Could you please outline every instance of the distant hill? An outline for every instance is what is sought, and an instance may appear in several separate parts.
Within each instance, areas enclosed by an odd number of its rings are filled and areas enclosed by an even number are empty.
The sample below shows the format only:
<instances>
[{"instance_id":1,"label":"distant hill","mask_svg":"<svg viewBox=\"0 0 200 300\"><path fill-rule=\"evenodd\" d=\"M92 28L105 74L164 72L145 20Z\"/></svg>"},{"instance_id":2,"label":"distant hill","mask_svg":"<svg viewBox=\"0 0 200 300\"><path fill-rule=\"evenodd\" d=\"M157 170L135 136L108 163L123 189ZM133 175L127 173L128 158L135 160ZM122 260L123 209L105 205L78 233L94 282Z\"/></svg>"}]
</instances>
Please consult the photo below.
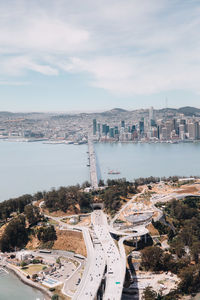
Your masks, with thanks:
<instances>
[{"instance_id":1,"label":"distant hill","mask_svg":"<svg viewBox=\"0 0 200 300\"><path fill-rule=\"evenodd\" d=\"M120 116L125 114L129 114L131 112L129 111L124 109L118 108L113 108L115 109L111 109L111 110L98 113L93 113L90 115L94 115L99 116L99 115L103 117L107 117L112 116L110 117L116 116Z\"/></svg>"},{"instance_id":2,"label":"distant hill","mask_svg":"<svg viewBox=\"0 0 200 300\"><path fill-rule=\"evenodd\" d=\"M0 116L10 116L14 114L14 113L9 112L5 111L0 111Z\"/></svg>"},{"instance_id":3,"label":"distant hill","mask_svg":"<svg viewBox=\"0 0 200 300\"><path fill-rule=\"evenodd\" d=\"M185 115L190 116L195 115L199 115L200 113L200 109L194 107L186 106L187 107L182 107L178 109L178 112L183 113Z\"/></svg>"},{"instance_id":4,"label":"distant hill","mask_svg":"<svg viewBox=\"0 0 200 300\"><path fill-rule=\"evenodd\" d=\"M172 113L176 114L177 113L184 114L186 116L200 115L200 109L194 107L186 106L187 107L182 107L177 109L173 108L164 108L159 110L155 110L159 113Z\"/></svg>"},{"instance_id":5,"label":"distant hill","mask_svg":"<svg viewBox=\"0 0 200 300\"><path fill-rule=\"evenodd\" d=\"M99 116L107 118L112 117L126 118L130 118L136 114L143 115L145 115L144 116L148 114L148 108L146 109L127 110L120 108L114 108L112 109L107 111L101 112L85 113L76 113L72 114L64 113L59 114L55 113L41 113L37 112L21 113L16 113L4 111L0 111L0 117L17 117L21 116L31 118L47 118L49 117L55 119L64 118L68 119L69 118L75 118L78 116L80 116L84 118L98 118ZM186 107L181 107L177 109L175 108L166 108L155 110L158 113L162 115L163 114L169 113L173 115L175 115L178 113L184 114L186 116L200 116L200 109L195 107L185 106Z\"/></svg>"}]
</instances>

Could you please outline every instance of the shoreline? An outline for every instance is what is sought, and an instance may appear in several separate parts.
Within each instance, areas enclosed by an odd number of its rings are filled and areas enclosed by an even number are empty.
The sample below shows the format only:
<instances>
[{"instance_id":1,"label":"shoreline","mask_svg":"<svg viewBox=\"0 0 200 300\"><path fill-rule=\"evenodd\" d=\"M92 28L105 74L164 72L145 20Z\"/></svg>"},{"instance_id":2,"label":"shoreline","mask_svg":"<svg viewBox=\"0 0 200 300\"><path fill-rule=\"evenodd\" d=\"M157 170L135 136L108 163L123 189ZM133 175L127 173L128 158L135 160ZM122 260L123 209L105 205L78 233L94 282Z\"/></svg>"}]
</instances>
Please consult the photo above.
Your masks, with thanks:
<instances>
[{"instance_id":1,"label":"shoreline","mask_svg":"<svg viewBox=\"0 0 200 300\"><path fill-rule=\"evenodd\" d=\"M44 300L51 300L52 294L51 292L46 289L46 288L31 280L26 278L22 273L13 266L11 264L7 264L5 268L14 273L14 275L18 277L18 279L24 283L25 284L40 291L43 295L44 296Z\"/></svg>"},{"instance_id":2,"label":"shoreline","mask_svg":"<svg viewBox=\"0 0 200 300\"><path fill-rule=\"evenodd\" d=\"M181 144L196 143L200 143L200 140L193 139L177 140L129 140L125 141L121 140L108 140L110 139L104 140L96 140L94 139L93 143L98 143L103 144L107 143L114 144L112 143L133 144ZM0 141L22 143L38 142L42 142L43 144L54 145L61 145L59 144L68 145L87 145L88 143L89 142L84 142L80 141L80 142L64 140L50 140L46 138L42 139L35 139L21 138L17 138L13 137L13 138L4 137L0 137Z\"/></svg>"}]
</instances>

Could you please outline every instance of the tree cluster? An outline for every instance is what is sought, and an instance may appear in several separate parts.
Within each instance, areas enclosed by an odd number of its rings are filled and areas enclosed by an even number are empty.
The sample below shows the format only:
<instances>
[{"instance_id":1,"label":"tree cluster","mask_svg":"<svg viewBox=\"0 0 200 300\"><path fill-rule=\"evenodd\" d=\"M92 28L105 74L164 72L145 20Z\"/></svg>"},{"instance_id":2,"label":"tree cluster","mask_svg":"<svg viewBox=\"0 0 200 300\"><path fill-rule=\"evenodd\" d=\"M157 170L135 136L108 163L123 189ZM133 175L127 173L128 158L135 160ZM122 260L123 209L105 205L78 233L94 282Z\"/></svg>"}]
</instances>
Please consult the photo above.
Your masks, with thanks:
<instances>
[{"instance_id":1,"label":"tree cluster","mask_svg":"<svg viewBox=\"0 0 200 300\"><path fill-rule=\"evenodd\" d=\"M37 231L37 238L41 241L45 243L51 241L55 241L57 238L56 232L54 228L54 226L50 225L52 226L46 226L40 227Z\"/></svg>"},{"instance_id":2,"label":"tree cluster","mask_svg":"<svg viewBox=\"0 0 200 300\"><path fill-rule=\"evenodd\" d=\"M162 271L169 270L177 274L182 279L178 287L178 293L192 294L190 293L200 292L200 216L200 196L189 196L182 200L173 200L165 204L165 208L164 211L175 227L175 234L170 237L170 232L167 233L170 246L169 250L171 254L168 253L170 259L162 266L163 257L165 259L161 250L156 249L143 249L144 253L142 254L143 266L148 269L155 270L161 269ZM168 230L161 224L154 222L154 226L158 228L159 232L164 232ZM147 261L147 257L149 257L149 262ZM157 260L153 259L157 256Z\"/></svg>"},{"instance_id":3,"label":"tree cluster","mask_svg":"<svg viewBox=\"0 0 200 300\"><path fill-rule=\"evenodd\" d=\"M26 206L25 205L24 212L24 213L26 217L28 222L29 222L29 226L32 226L36 224L41 220L41 215L38 207L34 206L31 204Z\"/></svg>"},{"instance_id":4,"label":"tree cluster","mask_svg":"<svg viewBox=\"0 0 200 300\"><path fill-rule=\"evenodd\" d=\"M119 210L122 204L122 198L127 198L129 193L133 194L137 193L137 191L134 185L124 179L110 180L110 178L107 182L108 187L104 190L101 193L101 197L104 203L106 209L110 214Z\"/></svg>"},{"instance_id":5,"label":"tree cluster","mask_svg":"<svg viewBox=\"0 0 200 300\"><path fill-rule=\"evenodd\" d=\"M179 176L162 177L161 178L159 177L149 176L151 177L147 177L145 178L141 177L135 180L135 183L137 186L142 185L147 185L153 183L157 183L161 181L159 180L165 181L163 182L168 182L170 181L175 183L176 182L179 180Z\"/></svg>"},{"instance_id":6,"label":"tree cluster","mask_svg":"<svg viewBox=\"0 0 200 300\"><path fill-rule=\"evenodd\" d=\"M20 213L24 212L24 209L26 205L31 203L34 199L32 195L31 195L28 194L20 196L20 197L7 200L0 203L0 220L5 220L10 217L10 215L14 212Z\"/></svg>"},{"instance_id":7,"label":"tree cluster","mask_svg":"<svg viewBox=\"0 0 200 300\"><path fill-rule=\"evenodd\" d=\"M16 248L14 247L20 248L24 246L27 243L28 239L28 230L26 229L25 218L23 215L19 215L19 216L10 221L8 225L6 227L0 241L0 248L2 252L13 250Z\"/></svg>"},{"instance_id":8,"label":"tree cluster","mask_svg":"<svg viewBox=\"0 0 200 300\"><path fill-rule=\"evenodd\" d=\"M80 186L78 185L76 186L61 187L57 190L53 189L53 190L46 193L44 197L45 206L49 209L50 212L54 211L61 210L64 212L67 212L67 210L72 209L76 213L77 209L76 205L79 204L80 206L81 211L86 212L84 211L90 210L91 197L91 193L86 193L80 190Z\"/></svg>"},{"instance_id":9,"label":"tree cluster","mask_svg":"<svg viewBox=\"0 0 200 300\"><path fill-rule=\"evenodd\" d=\"M156 290L155 292L151 286L147 286L144 290L142 296L142 300L175 300L180 299L175 291L173 291L166 295L162 295L162 294L156 292Z\"/></svg>"},{"instance_id":10,"label":"tree cluster","mask_svg":"<svg viewBox=\"0 0 200 300\"><path fill-rule=\"evenodd\" d=\"M172 226L170 225L172 224L167 225L167 222L165 225L163 222L159 221L154 221L152 218L152 224L158 231L160 235L164 235L166 234L168 235L168 239L171 240L173 239L171 238L173 238L175 234Z\"/></svg>"},{"instance_id":11,"label":"tree cluster","mask_svg":"<svg viewBox=\"0 0 200 300\"><path fill-rule=\"evenodd\" d=\"M141 266L145 268L145 270L149 271L149 270L154 272L163 271L169 271L176 272L176 265L174 260L171 254L167 253L164 252L160 247L156 246L151 246L144 248L142 251L142 255L141 260L142 258L141 265Z\"/></svg>"}]
</instances>

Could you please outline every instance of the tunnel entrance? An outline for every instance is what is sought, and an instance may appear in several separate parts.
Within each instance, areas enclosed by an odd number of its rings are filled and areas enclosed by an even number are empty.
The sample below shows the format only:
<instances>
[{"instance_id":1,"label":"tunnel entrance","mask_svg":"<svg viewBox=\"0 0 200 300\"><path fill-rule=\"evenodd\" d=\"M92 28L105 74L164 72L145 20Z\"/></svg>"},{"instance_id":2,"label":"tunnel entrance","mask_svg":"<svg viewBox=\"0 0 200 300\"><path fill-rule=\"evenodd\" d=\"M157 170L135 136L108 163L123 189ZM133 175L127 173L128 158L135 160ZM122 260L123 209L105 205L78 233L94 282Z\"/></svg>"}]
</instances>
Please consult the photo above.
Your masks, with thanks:
<instances>
[{"instance_id":1,"label":"tunnel entrance","mask_svg":"<svg viewBox=\"0 0 200 300\"><path fill-rule=\"evenodd\" d=\"M100 210L104 208L104 204L102 203L92 203L91 206L93 210Z\"/></svg>"}]
</instances>

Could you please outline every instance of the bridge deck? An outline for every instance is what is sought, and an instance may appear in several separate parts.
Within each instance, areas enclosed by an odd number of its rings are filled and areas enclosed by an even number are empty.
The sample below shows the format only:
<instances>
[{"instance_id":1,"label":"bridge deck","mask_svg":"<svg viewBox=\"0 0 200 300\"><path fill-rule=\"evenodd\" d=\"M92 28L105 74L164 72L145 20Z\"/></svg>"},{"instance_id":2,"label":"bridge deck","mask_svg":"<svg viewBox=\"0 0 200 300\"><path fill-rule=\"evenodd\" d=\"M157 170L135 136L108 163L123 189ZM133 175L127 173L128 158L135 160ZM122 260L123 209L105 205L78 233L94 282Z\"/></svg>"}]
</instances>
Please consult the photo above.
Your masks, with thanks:
<instances>
[{"instance_id":1,"label":"bridge deck","mask_svg":"<svg viewBox=\"0 0 200 300\"><path fill-rule=\"evenodd\" d=\"M96 156L93 144L93 141L90 139L88 139L88 150L89 154L90 168L90 176L91 184L92 188L97 189L98 187L97 169L96 162Z\"/></svg>"}]
</instances>

